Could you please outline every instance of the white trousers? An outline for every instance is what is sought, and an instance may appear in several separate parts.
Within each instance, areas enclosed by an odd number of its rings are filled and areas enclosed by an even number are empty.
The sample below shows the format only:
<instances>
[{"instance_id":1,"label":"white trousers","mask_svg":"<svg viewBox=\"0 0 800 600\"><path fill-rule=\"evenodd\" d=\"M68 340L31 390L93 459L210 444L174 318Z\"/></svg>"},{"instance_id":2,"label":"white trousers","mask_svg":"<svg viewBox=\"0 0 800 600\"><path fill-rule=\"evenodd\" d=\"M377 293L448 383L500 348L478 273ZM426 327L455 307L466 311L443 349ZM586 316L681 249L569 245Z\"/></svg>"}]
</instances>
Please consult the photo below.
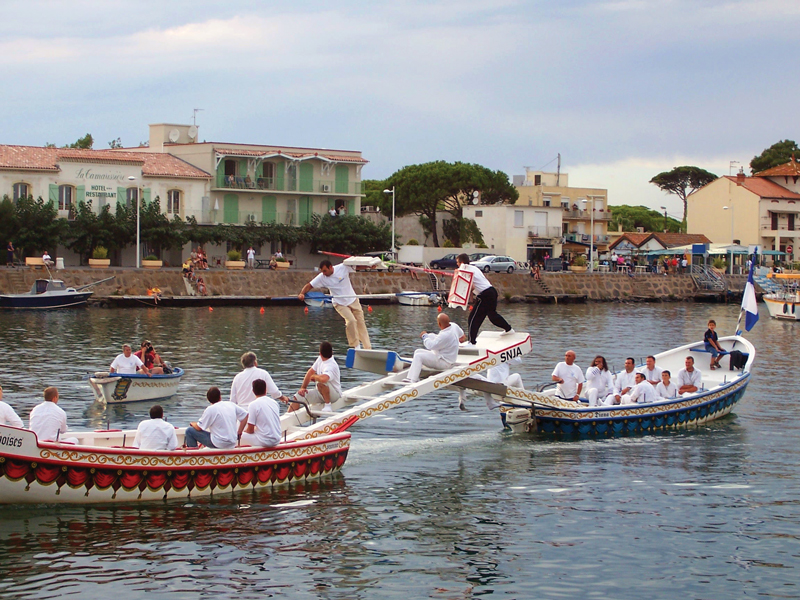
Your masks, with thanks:
<instances>
[{"instance_id":1,"label":"white trousers","mask_svg":"<svg viewBox=\"0 0 800 600\"><path fill-rule=\"evenodd\" d=\"M452 367L452 363L441 358L438 354L433 351L424 349L415 350L411 366L409 370L407 378L414 382L419 381L421 371L423 366L427 367L431 369L444 370Z\"/></svg>"},{"instance_id":2,"label":"white trousers","mask_svg":"<svg viewBox=\"0 0 800 600\"><path fill-rule=\"evenodd\" d=\"M322 386L327 387L329 391L330 402L332 403L337 401L342 395L334 388L323 383L317 383L316 388L307 390L305 398L310 405L317 404L323 404L325 401L319 389Z\"/></svg>"}]
</instances>

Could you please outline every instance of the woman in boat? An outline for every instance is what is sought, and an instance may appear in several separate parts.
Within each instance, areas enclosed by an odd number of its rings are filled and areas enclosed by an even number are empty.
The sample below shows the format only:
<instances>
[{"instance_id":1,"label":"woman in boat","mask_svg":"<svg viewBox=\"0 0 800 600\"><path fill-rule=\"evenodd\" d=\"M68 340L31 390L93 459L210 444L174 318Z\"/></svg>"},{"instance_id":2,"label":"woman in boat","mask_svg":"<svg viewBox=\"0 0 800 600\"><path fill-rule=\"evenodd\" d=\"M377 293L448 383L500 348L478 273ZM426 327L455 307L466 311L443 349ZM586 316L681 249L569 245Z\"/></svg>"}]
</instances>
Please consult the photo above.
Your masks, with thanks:
<instances>
[{"instance_id":1,"label":"woman in boat","mask_svg":"<svg viewBox=\"0 0 800 600\"><path fill-rule=\"evenodd\" d=\"M147 340L141 343L141 349L133 354L140 359L153 375L160 375L164 374L163 363L160 356L156 352L151 342Z\"/></svg>"},{"instance_id":2,"label":"woman in boat","mask_svg":"<svg viewBox=\"0 0 800 600\"><path fill-rule=\"evenodd\" d=\"M587 383L587 390L586 395L590 406L597 406L603 403L607 396L613 392L614 385L612 376L609 371L606 359L602 356L598 354L593 361L591 366L587 368L585 376Z\"/></svg>"}]
</instances>

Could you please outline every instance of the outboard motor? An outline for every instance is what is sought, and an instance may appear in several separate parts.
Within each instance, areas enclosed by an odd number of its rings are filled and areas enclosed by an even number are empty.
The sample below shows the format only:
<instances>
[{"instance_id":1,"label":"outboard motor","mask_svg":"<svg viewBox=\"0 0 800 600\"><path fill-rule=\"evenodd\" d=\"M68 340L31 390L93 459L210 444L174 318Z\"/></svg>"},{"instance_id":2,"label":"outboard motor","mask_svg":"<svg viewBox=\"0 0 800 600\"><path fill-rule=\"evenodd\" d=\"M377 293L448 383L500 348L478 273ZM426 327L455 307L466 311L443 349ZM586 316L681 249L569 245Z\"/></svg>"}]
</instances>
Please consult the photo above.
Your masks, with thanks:
<instances>
[{"instance_id":1,"label":"outboard motor","mask_svg":"<svg viewBox=\"0 0 800 600\"><path fill-rule=\"evenodd\" d=\"M536 423L531 410L523 408L512 408L508 410L501 412L501 418L503 422L504 428L511 430L514 433L524 433L536 430Z\"/></svg>"}]
</instances>

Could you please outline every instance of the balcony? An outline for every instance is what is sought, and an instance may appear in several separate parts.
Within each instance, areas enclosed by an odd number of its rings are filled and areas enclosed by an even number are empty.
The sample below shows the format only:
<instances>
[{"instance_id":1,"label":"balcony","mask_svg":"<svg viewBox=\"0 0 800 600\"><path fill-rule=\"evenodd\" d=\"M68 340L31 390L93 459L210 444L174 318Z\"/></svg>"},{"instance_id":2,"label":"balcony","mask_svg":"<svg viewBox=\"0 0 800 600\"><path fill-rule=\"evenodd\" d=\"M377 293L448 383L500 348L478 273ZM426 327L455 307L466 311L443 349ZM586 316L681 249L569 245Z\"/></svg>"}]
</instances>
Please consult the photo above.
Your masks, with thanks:
<instances>
[{"instance_id":1,"label":"balcony","mask_svg":"<svg viewBox=\"0 0 800 600\"><path fill-rule=\"evenodd\" d=\"M541 238L546 239L561 238L561 228L557 226L528 226L528 238Z\"/></svg>"},{"instance_id":2,"label":"balcony","mask_svg":"<svg viewBox=\"0 0 800 600\"><path fill-rule=\"evenodd\" d=\"M298 225L298 215L294 212L278 212L263 214L262 211L238 212L235 220L229 220L230 215L225 215L224 210L209 210L202 212L198 219L198 224L221 224L246 225L250 223L257 224L263 223L268 224L275 223L296 226Z\"/></svg>"},{"instance_id":3,"label":"balcony","mask_svg":"<svg viewBox=\"0 0 800 600\"><path fill-rule=\"evenodd\" d=\"M227 190L238 191L245 190L257 192L267 191L288 192L295 192L311 194L334 195L360 195L362 190L361 182L337 182L331 179L307 179L292 177L279 178L271 177L260 177L253 180L248 176L227 176L218 174L215 184L214 190Z\"/></svg>"},{"instance_id":4,"label":"balcony","mask_svg":"<svg viewBox=\"0 0 800 600\"><path fill-rule=\"evenodd\" d=\"M562 216L562 220L572 220L591 221L592 218L588 210L572 210L565 208ZM611 213L608 211L598 210L595 210L593 218L595 222L602 221L611 221Z\"/></svg>"},{"instance_id":5,"label":"balcony","mask_svg":"<svg viewBox=\"0 0 800 600\"><path fill-rule=\"evenodd\" d=\"M609 235L594 235L592 241L589 234L573 233L568 233L564 235L566 242L574 242L588 245L591 243L598 245L608 244L609 240Z\"/></svg>"}]
</instances>

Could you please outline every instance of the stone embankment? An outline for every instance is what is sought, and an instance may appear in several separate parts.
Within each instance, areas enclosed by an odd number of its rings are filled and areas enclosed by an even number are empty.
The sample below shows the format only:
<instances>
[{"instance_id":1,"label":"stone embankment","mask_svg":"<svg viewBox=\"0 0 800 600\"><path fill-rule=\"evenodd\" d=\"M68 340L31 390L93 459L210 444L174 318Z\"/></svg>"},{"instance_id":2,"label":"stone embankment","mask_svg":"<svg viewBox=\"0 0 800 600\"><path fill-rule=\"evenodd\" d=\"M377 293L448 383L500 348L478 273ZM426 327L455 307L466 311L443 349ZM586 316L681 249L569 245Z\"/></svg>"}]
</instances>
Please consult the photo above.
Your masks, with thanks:
<instances>
[{"instance_id":1,"label":"stone embankment","mask_svg":"<svg viewBox=\"0 0 800 600\"><path fill-rule=\"evenodd\" d=\"M490 274L490 279L499 292L501 301L546 301L559 298L587 299L591 301L680 301L693 299L700 295L689 275L666 276L653 274L579 273L543 273L540 282L535 281L527 274ZM54 272L54 278L63 279L67 285L79 287L114 275L115 279L94 287L94 300L114 296L139 296L147 294L148 289L159 288L163 296L183 296L187 294L180 271L174 269L148 270L118 269L72 269ZM210 296L251 296L278 297L293 296L316 274L311 271L277 271L259 270L233 271L214 269L201 272ZM378 294L411 291L428 291L432 288L428 276L421 274L416 280L408 273L365 272L355 274L350 278L357 294ZM0 269L0 293L19 293L29 291L35 279L47 276L41 272L28 269ZM726 276L731 293L741 293L746 282L746 275ZM445 276L445 284L448 288L451 280Z\"/></svg>"}]
</instances>

